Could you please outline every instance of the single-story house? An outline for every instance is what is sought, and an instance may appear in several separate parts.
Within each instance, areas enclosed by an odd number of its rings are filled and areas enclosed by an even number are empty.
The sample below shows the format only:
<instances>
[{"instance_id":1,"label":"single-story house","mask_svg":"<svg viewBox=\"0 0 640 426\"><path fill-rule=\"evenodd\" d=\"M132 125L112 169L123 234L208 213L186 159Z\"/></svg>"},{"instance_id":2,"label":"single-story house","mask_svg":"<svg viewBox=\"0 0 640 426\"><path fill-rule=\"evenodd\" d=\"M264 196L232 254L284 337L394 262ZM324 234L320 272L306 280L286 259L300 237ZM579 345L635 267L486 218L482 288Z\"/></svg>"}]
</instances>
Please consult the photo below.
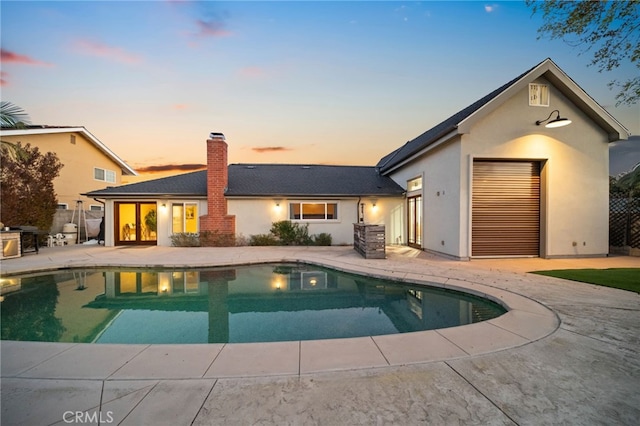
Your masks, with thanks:
<instances>
[{"instance_id":1,"label":"single-story house","mask_svg":"<svg viewBox=\"0 0 640 426\"><path fill-rule=\"evenodd\" d=\"M105 201L106 245L137 244L170 245L170 234L182 232L215 231L224 234L250 235L269 232L272 222L285 219L308 224L310 233L330 232L336 245L353 243L353 222L385 224L387 244L405 244L460 259L485 257L536 256L544 257L601 256L608 254L608 143L627 138L630 132L576 84L551 59L547 59L382 158L375 167L268 164L227 164L227 145L223 134L213 132L207 142L207 170L150 181L89 192L85 195Z\"/></svg>"}]
</instances>

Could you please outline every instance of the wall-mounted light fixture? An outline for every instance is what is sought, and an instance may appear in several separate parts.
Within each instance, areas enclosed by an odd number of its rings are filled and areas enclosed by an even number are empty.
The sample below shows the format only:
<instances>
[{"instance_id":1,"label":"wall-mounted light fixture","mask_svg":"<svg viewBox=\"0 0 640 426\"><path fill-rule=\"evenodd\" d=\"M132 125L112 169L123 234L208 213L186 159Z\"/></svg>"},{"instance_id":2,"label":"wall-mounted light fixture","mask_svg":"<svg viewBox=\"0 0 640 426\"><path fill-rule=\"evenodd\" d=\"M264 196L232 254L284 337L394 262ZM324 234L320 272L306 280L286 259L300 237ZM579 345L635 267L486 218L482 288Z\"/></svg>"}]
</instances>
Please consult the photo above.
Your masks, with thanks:
<instances>
[{"instance_id":1,"label":"wall-mounted light fixture","mask_svg":"<svg viewBox=\"0 0 640 426\"><path fill-rule=\"evenodd\" d=\"M545 125L546 128L553 128L562 127L572 123L571 119L560 117L559 110L553 110L545 120L536 121L536 125L540 125L543 123L548 122ZM555 113L557 113L556 118L550 120L551 116Z\"/></svg>"},{"instance_id":2,"label":"wall-mounted light fixture","mask_svg":"<svg viewBox=\"0 0 640 426\"><path fill-rule=\"evenodd\" d=\"M164 208L166 208L166 203L162 203L161 207Z\"/></svg>"}]
</instances>

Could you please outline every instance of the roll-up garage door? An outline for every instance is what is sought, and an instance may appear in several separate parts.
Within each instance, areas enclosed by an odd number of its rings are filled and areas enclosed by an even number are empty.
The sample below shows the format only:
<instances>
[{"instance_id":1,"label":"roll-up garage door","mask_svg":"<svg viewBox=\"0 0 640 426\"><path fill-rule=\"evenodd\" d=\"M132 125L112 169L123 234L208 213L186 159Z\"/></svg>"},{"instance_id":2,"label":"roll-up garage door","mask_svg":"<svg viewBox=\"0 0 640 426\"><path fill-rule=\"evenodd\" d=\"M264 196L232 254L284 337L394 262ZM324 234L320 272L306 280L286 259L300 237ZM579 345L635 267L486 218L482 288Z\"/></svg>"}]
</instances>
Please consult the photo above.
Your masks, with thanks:
<instances>
[{"instance_id":1,"label":"roll-up garage door","mask_svg":"<svg viewBox=\"0 0 640 426\"><path fill-rule=\"evenodd\" d=\"M540 244L540 163L521 161L495 161L475 160L473 166L472 225L472 257L523 256L539 256Z\"/></svg>"}]
</instances>

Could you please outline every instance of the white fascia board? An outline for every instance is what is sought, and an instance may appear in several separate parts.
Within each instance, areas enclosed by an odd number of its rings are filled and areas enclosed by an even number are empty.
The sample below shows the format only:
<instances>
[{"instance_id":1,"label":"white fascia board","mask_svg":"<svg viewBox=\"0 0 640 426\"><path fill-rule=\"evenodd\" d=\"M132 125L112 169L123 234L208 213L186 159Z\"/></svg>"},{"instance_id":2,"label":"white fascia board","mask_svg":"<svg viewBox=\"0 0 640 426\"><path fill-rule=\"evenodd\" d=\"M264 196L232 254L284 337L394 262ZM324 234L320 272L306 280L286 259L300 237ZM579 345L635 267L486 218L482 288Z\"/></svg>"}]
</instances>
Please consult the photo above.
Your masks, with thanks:
<instances>
[{"instance_id":1,"label":"white fascia board","mask_svg":"<svg viewBox=\"0 0 640 426\"><path fill-rule=\"evenodd\" d=\"M10 136L64 133L81 133L95 145L100 150L118 164L126 175L138 176L137 172L132 168L92 134L84 127L69 127L49 128L27 129L20 129L2 130L1 135Z\"/></svg>"},{"instance_id":2,"label":"white fascia board","mask_svg":"<svg viewBox=\"0 0 640 426\"><path fill-rule=\"evenodd\" d=\"M452 139L454 137L462 133L459 129L455 129L441 137L434 142L430 144L426 147L407 158L394 166L388 170L384 172L384 175L388 175L392 173L396 170L413 161L417 158L436 148Z\"/></svg>"},{"instance_id":3,"label":"white fascia board","mask_svg":"<svg viewBox=\"0 0 640 426\"><path fill-rule=\"evenodd\" d=\"M631 135L630 131L601 106L572 79L550 59L546 59L518 81L458 124L459 133L469 133L471 126L527 85L538 78L544 77L552 83L580 109L594 120L594 115L601 120L599 125L608 132L610 141L621 139L626 139ZM605 123L609 128L603 128Z\"/></svg>"}]
</instances>

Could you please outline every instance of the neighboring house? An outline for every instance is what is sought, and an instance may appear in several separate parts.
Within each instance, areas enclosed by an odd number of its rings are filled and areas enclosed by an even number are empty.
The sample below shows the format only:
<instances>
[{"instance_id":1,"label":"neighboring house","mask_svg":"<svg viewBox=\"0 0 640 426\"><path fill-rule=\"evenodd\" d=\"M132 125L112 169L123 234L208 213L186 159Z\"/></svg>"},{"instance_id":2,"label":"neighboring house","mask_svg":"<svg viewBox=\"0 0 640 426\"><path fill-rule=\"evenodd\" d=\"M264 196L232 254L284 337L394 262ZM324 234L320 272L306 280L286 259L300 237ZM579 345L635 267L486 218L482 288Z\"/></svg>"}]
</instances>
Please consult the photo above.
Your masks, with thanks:
<instances>
[{"instance_id":1,"label":"neighboring house","mask_svg":"<svg viewBox=\"0 0 640 426\"><path fill-rule=\"evenodd\" d=\"M38 147L41 153L54 152L64 167L60 170L60 174L54 181L54 187L58 200L59 210L76 209L76 202L82 199L85 210L103 210L103 205L92 198L79 195L90 190L109 186L120 185L122 175L138 175L135 171L114 153L103 143L83 127L28 126L23 129L2 129L0 133L3 141L14 143L20 142L23 146L29 144L33 147Z\"/></svg>"},{"instance_id":2,"label":"neighboring house","mask_svg":"<svg viewBox=\"0 0 640 426\"><path fill-rule=\"evenodd\" d=\"M546 257L603 256L608 253L608 184L609 168L608 143L628 138L628 131L550 60L546 60L381 159L375 167L295 165L227 165L227 146L222 134L213 133L207 143L207 171L90 192L88 196L106 200L107 245L135 243L169 245L171 233L208 231L248 235L268 232L272 221L287 219L310 224L311 233L326 232L331 233L335 244L353 243L351 223L357 222L386 224L387 242L405 244L460 259L483 257L536 256ZM157 217L157 233L149 233L143 219L160 205Z\"/></svg>"}]
</instances>

